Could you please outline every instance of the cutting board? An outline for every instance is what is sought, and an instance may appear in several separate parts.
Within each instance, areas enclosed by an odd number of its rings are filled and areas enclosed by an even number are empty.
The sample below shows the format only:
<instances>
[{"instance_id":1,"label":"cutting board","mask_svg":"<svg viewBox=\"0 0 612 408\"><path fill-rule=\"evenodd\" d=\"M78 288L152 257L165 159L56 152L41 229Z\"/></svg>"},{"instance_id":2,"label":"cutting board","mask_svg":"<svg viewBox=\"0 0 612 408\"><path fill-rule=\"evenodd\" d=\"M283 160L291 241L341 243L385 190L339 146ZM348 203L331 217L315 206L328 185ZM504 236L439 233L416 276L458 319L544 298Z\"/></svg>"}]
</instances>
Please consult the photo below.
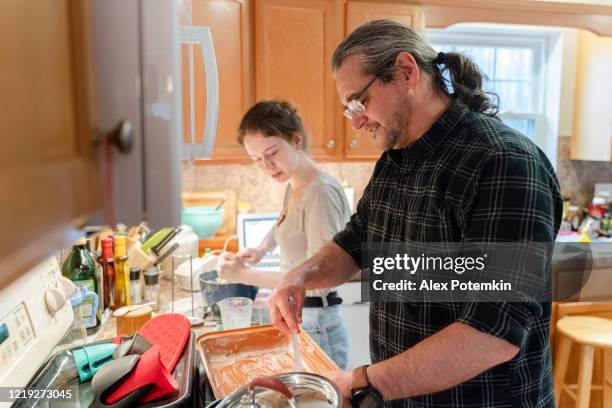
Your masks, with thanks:
<instances>
[{"instance_id":1,"label":"cutting board","mask_svg":"<svg viewBox=\"0 0 612 408\"><path fill-rule=\"evenodd\" d=\"M201 206L217 206L222 199L225 199L225 203L223 204L224 214L223 224L217 234L236 234L236 213L237 209L236 202L236 194L234 190L196 190L194 191L183 191L182 196L182 202L184 207Z\"/></svg>"}]
</instances>

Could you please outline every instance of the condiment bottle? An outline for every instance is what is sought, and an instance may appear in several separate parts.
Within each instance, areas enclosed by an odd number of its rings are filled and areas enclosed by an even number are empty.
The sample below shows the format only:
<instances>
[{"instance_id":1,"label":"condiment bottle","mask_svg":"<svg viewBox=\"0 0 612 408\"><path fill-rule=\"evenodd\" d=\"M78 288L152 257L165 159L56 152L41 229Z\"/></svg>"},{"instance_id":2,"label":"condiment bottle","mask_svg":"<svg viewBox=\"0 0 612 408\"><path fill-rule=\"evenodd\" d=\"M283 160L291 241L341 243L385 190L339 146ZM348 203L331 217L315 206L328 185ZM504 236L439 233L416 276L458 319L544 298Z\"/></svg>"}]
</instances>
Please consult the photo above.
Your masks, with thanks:
<instances>
[{"instance_id":1,"label":"condiment bottle","mask_svg":"<svg viewBox=\"0 0 612 408\"><path fill-rule=\"evenodd\" d=\"M145 283L144 292L144 298L145 302L155 302L155 305L153 307L155 311L159 309L160 296L159 273L156 267L151 267L144 272L144 279Z\"/></svg>"},{"instance_id":2,"label":"condiment bottle","mask_svg":"<svg viewBox=\"0 0 612 408\"><path fill-rule=\"evenodd\" d=\"M141 269L138 267L130 267L130 296L131 304L135 305L141 303L141 292L140 279Z\"/></svg>"},{"instance_id":3,"label":"condiment bottle","mask_svg":"<svg viewBox=\"0 0 612 408\"><path fill-rule=\"evenodd\" d=\"M120 233L115 235L113 240L114 244L114 259L116 280L115 281L115 308L130 305L130 291L129 270L127 260L128 260L126 250L126 236Z\"/></svg>"},{"instance_id":4,"label":"condiment bottle","mask_svg":"<svg viewBox=\"0 0 612 408\"><path fill-rule=\"evenodd\" d=\"M87 288L88 291L98 293L98 287L99 271L97 265L87 247L87 242L85 238L81 238L73 247L71 252L62 267L62 275L71 280L75 285ZM83 306L86 311L83 317L85 320L89 320L92 314L98 315L97 301L94 308L93 300L89 299L83 302ZM94 326L98 324L100 320L96 318Z\"/></svg>"},{"instance_id":5,"label":"condiment bottle","mask_svg":"<svg viewBox=\"0 0 612 408\"><path fill-rule=\"evenodd\" d=\"M104 304L109 307L114 308L115 280L115 272L113 254L113 240L112 236L108 236L101 241L101 255L98 262L102 265L102 269L104 286Z\"/></svg>"}]
</instances>

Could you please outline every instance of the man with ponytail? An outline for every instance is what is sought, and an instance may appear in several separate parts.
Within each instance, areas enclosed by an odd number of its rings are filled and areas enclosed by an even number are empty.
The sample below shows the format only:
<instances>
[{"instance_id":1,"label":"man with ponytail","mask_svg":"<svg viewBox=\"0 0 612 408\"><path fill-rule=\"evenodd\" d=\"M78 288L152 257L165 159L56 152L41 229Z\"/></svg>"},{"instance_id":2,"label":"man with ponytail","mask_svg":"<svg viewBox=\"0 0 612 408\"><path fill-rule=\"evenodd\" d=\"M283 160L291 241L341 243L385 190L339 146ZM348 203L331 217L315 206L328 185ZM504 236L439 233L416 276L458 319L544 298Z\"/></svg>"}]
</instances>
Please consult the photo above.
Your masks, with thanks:
<instances>
[{"instance_id":1,"label":"man with ponytail","mask_svg":"<svg viewBox=\"0 0 612 408\"><path fill-rule=\"evenodd\" d=\"M498 106L482 91L482 73L466 56L456 53L438 53L411 28L388 20L375 20L358 27L337 47L331 62L340 102L346 107L344 113L354 128L368 131L383 153L348 225L314 255L287 274L270 299L271 316L275 325L286 332L297 330L304 290L336 286L348 280L361 264L362 244L370 242L464 243L523 242L554 242L560 225L563 202L555 172L544 153L525 136L505 125L497 116ZM448 303L372 302L370 306L370 341L372 365L329 374L353 406L420 407L554 407L554 398L549 337L551 302L499 302Z\"/></svg>"}]
</instances>

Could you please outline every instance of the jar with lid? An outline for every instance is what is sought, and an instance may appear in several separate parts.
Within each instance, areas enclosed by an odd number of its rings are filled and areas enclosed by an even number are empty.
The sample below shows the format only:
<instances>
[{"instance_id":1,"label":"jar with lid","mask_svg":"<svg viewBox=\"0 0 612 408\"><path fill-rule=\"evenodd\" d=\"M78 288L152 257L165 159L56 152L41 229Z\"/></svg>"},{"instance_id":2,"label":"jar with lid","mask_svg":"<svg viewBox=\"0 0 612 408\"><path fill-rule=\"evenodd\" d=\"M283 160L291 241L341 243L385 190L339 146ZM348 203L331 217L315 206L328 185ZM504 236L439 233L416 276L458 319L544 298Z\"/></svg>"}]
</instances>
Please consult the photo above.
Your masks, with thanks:
<instances>
[{"instance_id":1,"label":"jar with lid","mask_svg":"<svg viewBox=\"0 0 612 408\"><path fill-rule=\"evenodd\" d=\"M138 267L130 267L130 299L132 305L136 305L141 303L141 296L142 296L140 279L141 269Z\"/></svg>"},{"instance_id":2,"label":"jar with lid","mask_svg":"<svg viewBox=\"0 0 612 408\"><path fill-rule=\"evenodd\" d=\"M144 292L144 298L145 302L152 302L156 303L153 305L154 311L159 309L160 296L159 273L156 267L151 267L144 272L144 279L145 283Z\"/></svg>"},{"instance_id":3,"label":"jar with lid","mask_svg":"<svg viewBox=\"0 0 612 408\"><path fill-rule=\"evenodd\" d=\"M567 220L570 224L573 231L578 231L584 217L583 213L579 207L575 205L570 205L568 209Z\"/></svg>"},{"instance_id":4,"label":"jar with lid","mask_svg":"<svg viewBox=\"0 0 612 408\"><path fill-rule=\"evenodd\" d=\"M600 219L604 218L605 214L606 214L608 209L608 205L605 198L597 196L594 196L592 202L588 208L588 215L595 218Z\"/></svg>"}]
</instances>

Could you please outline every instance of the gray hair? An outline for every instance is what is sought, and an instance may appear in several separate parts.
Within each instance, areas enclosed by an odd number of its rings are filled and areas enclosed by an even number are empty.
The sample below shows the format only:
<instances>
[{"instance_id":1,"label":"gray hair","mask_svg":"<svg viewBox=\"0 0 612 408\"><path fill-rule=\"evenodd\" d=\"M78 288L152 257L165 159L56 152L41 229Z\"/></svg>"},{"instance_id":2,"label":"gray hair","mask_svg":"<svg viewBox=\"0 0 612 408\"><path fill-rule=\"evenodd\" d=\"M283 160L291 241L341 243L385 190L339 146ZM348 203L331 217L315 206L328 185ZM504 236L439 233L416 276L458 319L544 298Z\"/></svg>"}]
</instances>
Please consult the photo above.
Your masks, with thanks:
<instances>
[{"instance_id":1,"label":"gray hair","mask_svg":"<svg viewBox=\"0 0 612 408\"><path fill-rule=\"evenodd\" d=\"M335 73L350 55L358 55L362 63L362 74L375 76L384 83L390 83L393 79L396 56L401 52L408 52L412 55L420 69L431 77L435 89L442 94L450 95L449 84L456 96L461 99L471 110L495 117L499 109L482 90L483 74L479 69L468 57L458 53L438 53L411 27L389 20L373 20L362 25L356 29L344 40L337 47L332 57L332 69Z\"/></svg>"}]
</instances>

